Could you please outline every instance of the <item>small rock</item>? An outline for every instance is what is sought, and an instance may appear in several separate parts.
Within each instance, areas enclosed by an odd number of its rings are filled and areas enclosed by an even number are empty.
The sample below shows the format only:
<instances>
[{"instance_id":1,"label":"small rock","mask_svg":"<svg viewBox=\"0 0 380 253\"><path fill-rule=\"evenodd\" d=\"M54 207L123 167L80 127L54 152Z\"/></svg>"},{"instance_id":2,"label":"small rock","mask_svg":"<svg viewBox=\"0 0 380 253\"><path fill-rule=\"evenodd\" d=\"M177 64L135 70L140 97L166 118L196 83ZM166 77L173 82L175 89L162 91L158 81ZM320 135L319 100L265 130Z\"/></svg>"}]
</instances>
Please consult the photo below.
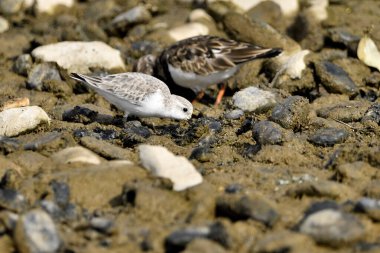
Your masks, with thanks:
<instances>
[{"instance_id":1,"label":"small rock","mask_svg":"<svg viewBox=\"0 0 380 253\"><path fill-rule=\"evenodd\" d=\"M286 194L289 196L296 197L298 198L306 195L307 196L325 197L329 198L338 199L352 198L352 197L357 195L357 193L353 191L350 187L346 186L346 185L331 181L324 181L310 181L304 182L289 189Z\"/></svg>"},{"instance_id":2,"label":"small rock","mask_svg":"<svg viewBox=\"0 0 380 253\"><path fill-rule=\"evenodd\" d=\"M103 42L96 41L90 42L73 42L67 41L38 47L32 51L32 56L45 62L56 62L61 67L65 69L69 72L90 73L90 68L102 68L106 70L119 69L125 70L124 63L119 51L112 48Z\"/></svg>"},{"instance_id":3,"label":"small rock","mask_svg":"<svg viewBox=\"0 0 380 253\"><path fill-rule=\"evenodd\" d=\"M9 153L13 152L19 149L20 147L20 143L17 139L11 138L4 136L0 136L0 152L1 152L5 155Z\"/></svg>"},{"instance_id":4,"label":"small rock","mask_svg":"<svg viewBox=\"0 0 380 253\"><path fill-rule=\"evenodd\" d=\"M223 253L227 253L227 250L217 243L211 240L202 238L197 238L193 240L186 246L186 249L181 253L195 253L204 252Z\"/></svg>"},{"instance_id":5,"label":"small rock","mask_svg":"<svg viewBox=\"0 0 380 253\"><path fill-rule=\"evenodd\" d=\"M173 28L168 31L169 36L175 41L179 41L188 38L195 36L204 35L208 35L209 33L209 28L205 25L201 23L197 22L193 22L177 27Z\"/></svg>"},{"instance_id":6,"label":"small rock","mask_svg":"<svg viewBox=\"0 0 380 253\"><path fill-rule=\"evenodd\" d=\"M286 140L285 131L282 127L275 123L270 121L261 121L259 122L254 124L252 132L252 135L258 144L263 145L274 145L278 144L279 145L281 144Z\"/></svg>"},{"instance_id":7,"label":"small rock","mask_svg":"<svg viewBox=\"0 0 380 253\"><path fill-rule=\"evenodd\" d=\"M127 27L131 25L148 22L152 17L150 13L146 8L146 7L142 5L139 5L127 11L116 16L112 21L112 25L123 27Z\"/></svg>"},{"instance_id":8,"label":"small rock","mask_svg":"<svg viewBox=\"0 0 380 253\"><path fill-rule=\"evenodd\" d=\"M362 117L361 121L364 122L368 121L372 121L380 125L380 103L374 103L367 111L363 117Z\"/></svg>"},{"instance_id":9,"label":"small rock","mask_svg":"<svg viewBox=\"0 0 380 253\"><path fill-rule=\"evenodd\" d=\"M28 75L27 86L27 88L32 89L41 90L44 81L55 80L61 81L62 79L61 78L58 70L55 63L51 63L47 62L48 63L43 63L33 66Z\"/></svg>"},{"instance_id":10,"label":"small rock","mask_svg":"<svg viewBox=\"0 0 380 253\"><path fill-rule=\"evenodd\" d=\"M147 138L149 138L152 134L149 128L145 126L142 126L140 122L138 121L129 121L124 125L123 132L123 139L122 137L124 147L131 147L137 144L145 142Z\"/></svg>"},{"instance_id":11,"label":"small rock","mask_svg":"<svg viewBox=\"0 0 380 253\"><path fill-rule=\"evenodd\" d=\"M259 196L250 196L239 194L229 194L217 198L216 203L216 211L215 209L216 216L223 217L227 217L233 221L252 219L262 223L267 226L271 227L279 220L279 215L277 211L266 200Z\"/></svg>"},{"instance_id":12,"label":"small rock","mask_svg":"<svg viewBox=\"0 0 380 253\"><path fill-rule=\"evenodd\" d=\"M325 146L325 147L329 146L333 146L336 144L344 142L348 137L349 135L347 131L343 129L329 128L322 128L324 129L320 129L309 138L309 141L316 145L321 146Z\"/></svg>"},{"instance_id":13,"label":"small rock","mask_svg":"<svg viewBox=\"0 0 380 253\"><path fill-rule=\"evenodd\" d=\"M285 128L288 129L298 130L308 123L309 119L310 106L309 105L308 100L300 96L292 96L287 98L284 102L278 104L274 107L272 112L271 119L272 120L280 125Z\"/></svg>"},{"instance_id":14,"label":"small rock","mask_svg":"<svg viewBox=\"0 0 380 253\"><path fill-rule=\"evenodd\" d=\"M334 27L335 28L328 29L328 37L332 42L344 45L345 47L349 49L350 52L355 52L356 55L357 48L360 40L360 37L352 34L343 29L339 27L338 28Z\"/></svg>"},{"instance_id":15,"label":"small rock","mask_svg":"<svg viewBox=\"0 0 380 253\"><path fill-rule=\"evenodd\" d=\"M229 184L231 185L227 185L225 188L225 193L227 193L232 194L241 192L243 190L243 186L239 184Z\"/></svg>"},{"instance_id":16,"label":"small rock","mask_svg":"<svg viewBox=\"0 0 380 253\"><path fill-rule=\"evenodd\" d=\"M0 192L0 207L11 211L20 212L25 211L25 210L28 205L27 201L23 195L16 191L11 189L1 189Z\"/></svg>"},{"instance_id":17,"label":"small rock","mask_svg":"<svg viewBox=\"0 0 380 253\"><path fill-rule=\"evenodd\" d=\"M9 28L9 24L7 20L1 16L0 17L0 34L7 31Z\"/></svg>"},{"instance_id":18,"label":"small rock","mask_svg":"<svg viewBox=\"0 0 380 253\"><path fill-rule=\"evenodd\" d=\"M13 70L18 74L25 76L27 76L28 72L32 67L33 66L33 62L32 58L30 54L22 54L17 57L15 62L13 66Z\"/></svg>"},{"instance_id":19,"label":"small rock","mask_svg":"<svg viewBox=\"0 0 380 253\"><path fill-rule=\"evenodd\" d=\"M101 159L96 154L89 150L79 146L75 147L69 147L57 152L50 157L58 163L66 164L64 163L72 163L79 162L93 164L99 164L101 163Z\"/></svg>"},{"instance_id":20,"label":"small rock","mask_svg":"<svg viewBox=\"0 0 380 253\"><path fill-rule=\"evenodd\" d=\"M26 213L20 217L17 223L15 231L14 238L17 247L20 253L26 253L49 252L57 252L61 246L62 242L54 223L50 216L43 211L36 209Z\"/></svg>"},{"instance_id":21,"label":"small rock","mask_svg":"<svg viewBox=\"0 0 380 253\"><path fill-rule=\"evenodd\" d=\"M90 220L90 225L91 227L99 232L106 234L111 234L115 228L114 225L113 221L109 219L99 217L95 217Z\"/></svg>"},{"instance_id":22,"label":"small rock","mask_svg":"<svg viewBox=\"0 0 380 253\"><path fill-rule=\"evenodd\" d=\"M300 79L302 76L303 72L306 68L305 57L311 52L308 50L297 50L294 52L285 52L273 59L273 68L272 72L274 72L274 78L272 82L275 87L276 81L276 75L279 76L285 74L292 79Z\"/></svg>"},{"instance_id":23,"label":"small rock","mask_svg":"<svg viewBox=\"0 0 380 253\"><path fill-rule=\"evenodd\" d=\"M193 240L199 238L204 238L212 240L217 242L223 246L227 247L229 243L229 237L224 227L221 223L217 222L208 227L203 227L187 228L175 231L168 236L165 240L165 246L166 252L174 253L178 253L185 249L187 244Z\"/></svg>"},{"instance_id":24,"label":"small rock","mask_svg":"<svg viewBox=\"0 0 380 253\"><path fill-rule=\"evenodd\" d=\"M28 106L30 105L30 101L29 98L25 97L21 98L16 98L9 100L8 100L2 104L1 108L0 106L0 111L1 111L13 108L23 107Z\"/></svg>"},{"instance_id":25,"label":"small rock","mask_svg":"<svg viewBox=\"0 0 380 253\"><path fill-rule=\"evenodd\" d=\"M362 198L356 203L355 207L355 211L363 212L367 214L369 217L375 221L380 221L380 200L376 199L368 198Z\"/></svg>"},{"instance_id":26,"label":"small rock","mask_svg":"<svg viewBox=\"0 0 380 253\"><path fill-rule=\"evenodd\" d=\"M27 150L32 150L34 151L43 149L48 144L61 138L63 134L59 132L50 132L43 135L43 136L32 141L24 145L24 149Z\"/></svg>"},{"instance_id":27,"label":"small rock","mask_svg":"<svg viewBox=\"0 0 380 253\"><path fill-rule=\"evenodd\" d=\"M68 205L70 201L70 191L69 187L66 183L53 180L50 184L54 194L54 199L56 204L61 207L64 207Z\"/></svg>"},{"instance_id":28,"label":"small rock","mask_svg":"<svg viewBox=\"0 0 380 253\"><path fill-rule=\"evenodd\" d=\"M326 209L313 213L305 217L300 226L299 231L310 236L318 243L328 245L335 247L342 247L348 244L351 244L359 240L364 236L365 232L364 226L361 223L356 217L350 214L342 212L338 210L329 209Z\"/></svg>"},{"instance_id":29,"label":"small rock","mask_svg":"<svg viewBox=\"0 0 380 253\"><path fill-rule=\"evenodd\" d=\"M308 245L313 245L313 241L308 236L298 233L293 232L286 230L288 231L273 232L265 235L262 239L258 240L255 244L253 252L264 253L269 253L290 252L314 252L308 249Z\"/></svg>"},{"instance_id":30,"label":"small rock","mask_svg":"<svg viewBox=\"0 0 380 253\"><path fill-rule=\"evenodd\" d=\"M328 61L324 61L315 64L316 69L316 73L322 84L328 92L333 93L346 94L350 96L357 94L358 90L356 85L347 73L340 67Z\"/></svg>"},{"instance_id":31,"label":"small rock","mask_svg":"<svg viewBox=\"0 0 380 253\"><path fill-rule=\"evenodd\" d=\"M324 107L318 110L317 111L317 115L320 117L325 118L329 118L337 120L344 122L355 122L359 121L364 117L366 112L370 109L367 109L370 107L370 103L366 101L358 101L352 100L354 101L350 101L334 104L336 105Z\"/></svg>"},{"instance_id":32,"label":"small rock","mask_svg":"<svg viewBox=\"0 0 380 253\"><path fill-rule=\"evenodd\" d=\"M357 51L358 58L367 65L371 67L373 67L380 71L380 53L373 40L371 39L367 36L365 36L360 40L359 45Z\"/></svg>"},{"instance_id":33,"label":"small rock","mask_svg":"<svg viewBox=\"0 0 380 253\"><path fill-rule=\"evenodd\" d=\"M204 20L208 21L213 22L213 18L203 9L193 9L189 15L189 21L192 22L200 21Z\"/></svg>"},{"instance_id":34,"label":"small rock","mask_svg":"<svg viewBox=\"0 0 380 253\"><path fill-rule=\"evenodd\" d=\"M8 109L0 112L0 135L9 136L15 136L29 130L32 130L42 123L50 123L50 118L43 109L37 106L26 106L28 107L14 108Z\"/></svg>"},{"instance_id":35,"label":"small rock","mask_svg":"<svg viewBox=\"0 0 380 253\"><path fill-rule=\"evenodd\" d=\"M0 1L0 13L7 14L12 14L16 13L21 10L24 0L4 0Z\"/></svg>"},{"instance_id":36,"label":"small rock","mask_svg":"<svg viewBox=\"0 0 380 253\"><path fill-rule=\"evenodd\" d=\"M107 159L118 159L127 160L131 158L131 152L127 150L102 140L99 140L93 137L87 136L80 138L80 144Z\"/></svg>"},{"instance_id":37,"label":"small rock","mask_svg":"<svg viewBox=\"0 0 380 253\"><path fill-rule=\"evenodd\" d=\"M114 122L113 113L110 111L100 107L90 104L81 104L83 105L75 106L74 108L66 110L62 115L62 120L70 122L74 122L78 123L89 124L95 122L106 124L111 124Z\"/></svg>"},{"instance_id":38,"label":"small rock","mask_svg":"<svg viewBox=\"0 0 380 253\"><path fill-rule=\"evenodd\" d=\"M55 220L60 220L61 217L62 219L63 213L63 212L61 208L55 203L52 201L47 200L43 200L39 202L40 207L46 212L48 213L50 217L51 217Z\"/></svg>"},{"instance_id":39,"label":"small rock","mask_svg":"<svg viewBox=\"0 0 380 253\"><path fill-rule=\"evenodd\" d=\"M157 176L168 178L173 182L173 189L176 191L181 191L199 184L203 181L202 177L192 164L183 156L176 156L164 147L161 146L143 145L138 146L141 162L143 166Z\"/></svg>"},{"instance_id":40,"label":"small rock","mask_svg":"<svg viewBox=\"0 0 380 253\"><path fill-rule=\"evenodd\" d=\"M233 120L238 119L244 115L244 111L240 109L235 109L231 111L226 113L225 116L226 119L231 119Z\"/></svg>"},{"instance_id":41,"label":"small rock","mask_svg":"<svg viewBox=\"0 0 380 253\"><path fill-rule=\"evenodd\" d=\"M39 13L44 13L53 14L55 10L58 6L64 6L69 8L73 6L74 4L74 0L36 0L36 11Z\"/></svg>"},{"instance_id":42,"label":"small rock","mask_svg":"<svg viewBox=\"0 0 380 253\"><path fill-rule=\"evenodd\" d=\"M262 112L269 109L274 106L276 102L275 95L271 92L262 90L258 88L254 87L249 87L235 93L232 98L235 106L242 110L252 112Z\"/></svg>"}]
</instances>

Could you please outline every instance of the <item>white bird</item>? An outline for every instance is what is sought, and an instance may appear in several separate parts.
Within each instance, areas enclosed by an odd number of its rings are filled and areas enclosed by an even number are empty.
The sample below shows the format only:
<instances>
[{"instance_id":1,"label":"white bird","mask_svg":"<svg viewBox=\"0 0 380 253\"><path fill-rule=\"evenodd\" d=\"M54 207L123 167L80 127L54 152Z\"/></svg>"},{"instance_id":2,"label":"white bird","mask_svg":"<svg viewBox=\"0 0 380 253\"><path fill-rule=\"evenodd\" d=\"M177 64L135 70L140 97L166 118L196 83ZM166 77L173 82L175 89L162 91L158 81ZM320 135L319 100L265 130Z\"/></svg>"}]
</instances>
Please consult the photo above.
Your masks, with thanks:
<instances>
[{"instance_id":1,"label":"white bird","mask_svg":"<svg viewBox=\"0 0 380 253\"><path fill-rule=\"evenodd\" d=\"M134 115L140 117L154 117L171 118L181 120L185 120L190 119L193 111L193 106L189 101L182 97L171 94L169 89L165 83L156 78L146 74L133 72L134 73L125 73L103 76L88 76L71 72L70 77L85 84L118 108L123 111L126 118L130 115Z\"/></svg>"}]
</instances>

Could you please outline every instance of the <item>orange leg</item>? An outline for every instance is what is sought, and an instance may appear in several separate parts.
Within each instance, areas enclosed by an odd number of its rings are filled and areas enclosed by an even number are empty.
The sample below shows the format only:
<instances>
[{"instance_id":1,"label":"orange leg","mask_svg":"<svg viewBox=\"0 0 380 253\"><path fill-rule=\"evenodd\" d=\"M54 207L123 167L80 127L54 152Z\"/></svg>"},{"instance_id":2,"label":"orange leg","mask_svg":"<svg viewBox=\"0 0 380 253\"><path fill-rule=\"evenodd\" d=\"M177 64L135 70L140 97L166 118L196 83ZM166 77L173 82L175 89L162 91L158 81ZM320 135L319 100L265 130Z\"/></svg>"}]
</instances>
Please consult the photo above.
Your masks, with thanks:
<instances>
[{"instance_id":1,"label":"orange leg","mask_svg":"<svg viewBox=\"0 0 380 253\"><path fill-rule=\"evenodd\" d=\"M223 83L221 89L219 91L215 102L214 105L215 108L219 105L222 100L223 97L226 89L226 85L227 84Z\"/></svg>"},{"instance_id":2,"label":"orange leg","mask_svg":"<svg viewBox=\"0 0 380 253\"><path fill-rule=\"evenodd\" d=\"M196 98L191 102L193 103L197 101L200 101L203 97L205 95L204 91L200 91L197 95Z\"/></svg>"}]
</instances>

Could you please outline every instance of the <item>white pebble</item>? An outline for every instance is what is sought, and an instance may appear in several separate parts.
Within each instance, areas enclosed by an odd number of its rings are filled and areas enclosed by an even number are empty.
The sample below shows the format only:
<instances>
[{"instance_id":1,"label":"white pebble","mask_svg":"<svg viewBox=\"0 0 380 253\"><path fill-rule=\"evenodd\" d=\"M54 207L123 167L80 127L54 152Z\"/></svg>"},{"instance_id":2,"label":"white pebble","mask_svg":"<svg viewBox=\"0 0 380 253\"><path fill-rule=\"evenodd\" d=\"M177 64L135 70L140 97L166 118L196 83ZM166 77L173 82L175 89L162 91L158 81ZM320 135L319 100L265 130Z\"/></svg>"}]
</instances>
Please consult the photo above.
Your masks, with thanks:
<instances>
[{"instance_id":1,"label":"white pebble","mask_svg":"<svg viewBox=\"0 0 380 253\"><path fill-rule=\"evenodd\" d=\"M53 14L55 10L56 7L60 6L64 6L69 8L73 6L74 4L74 0L36 0L36 11L39 13L44 13Z\"/></svg>"},{"instance_id":2,"label":"white pebble","mask_svg":"<svg viewBox=\"0 0 380 253\"><path fill-rule=\"evenodd\" d=\"M380 71L380 54L377 47L373 40L366 36L360 40L358 47L357 52L358 57L362 62L371 67L373 67Z\"/></svg>"},{"instance_id":3,"label":"white pebble","mask_svg":"<svg viewBox=\"0 0 380 253\"><path fill-rule=\"evenodd\" d=\"M204 20L213 21L213 19L205 10L201 9L196 9L192 11L189 16L189 21L192 22Z\"/></svg>"},{"instance_id":4,"label":"white pebble","mask_svg":"<svg viewBox=\"0 0 380 253\"><path fill-rule=\"evenodd\" d=\"M31 130L37 127L39 124L49 122L50 119L46 112L41 108L37 106L26 106L28 107L11 108L0 112L0 135L7 136L15 136L28 130Z\"/></svg>"},{"instance_id":5,"label":"white pebble","mask_svg":"<svg viewBox=\"0 0 380 253\"><path fill-rule=\"evenodd\" d=\"M169 35L173 40L178 41L191 37L195 36L204 35L208 35L209 33L209 28L205 25L197 22L193 22L177 27L173 28L168 31Z\"/></svg>"},{"instance_id":6,"label":"white pebble","mask_svg":"<svg viewBox=\"0 0 380 253\"><path fill-rule=\"evenodd\" d=\"M116 16L112 21L113 24L121 22L125 22L127 24L132 24L149 21L151 19L151 15L149 11L143 6L139 5L127 11Z\"/></svg>"},{"instance_id":7,"label":"white pebble","mask_svg":"<svg viewBox=\"0 0 380 253\"><path fill-rule=\"evenodd\" d=\"M308 9L309 13L315 17L318 21L322 21L327 19L328 17L327 6L328 8L329 2L328 0L309 0L310 7Z\"/></svg>"},{"instance_id":8,"label":"white pebble","mask_svg":"<svg viewBox=\"0 0 380 253\"><path fill-rule=\"evenodd\" d=\"M258 88L254 87L249 87L235 93L232 98L235 106L241 109L242 110L251 112L256 111L260 111L266 109L268 109L273 106L276 102L275 95L271 92L262 90Z\"/></svg>"},{"instance_id":9,"label":"white pebble","mask_svg":"<svg viewBox=\"0 0 380 253\"><path fill-rule=\"evenodd\" d=\"M310 51L308 50L303 50L295 53L289 54L284 53L282 54L276 58L281 64L281 66L279 70L280 74L285 73L292 79L300 79L302 75L302 71L306 68L306 63L305 65L304 57L310 53Z\"/></svg>"},{"instance_id":10,"label":"white pebble","mask_svg":"<svg viewBox=\"0 0 380 253\"><path fill-rule=\"evenodd\" d=\"M0 33L2 33L8 30L9 28L9 23L6 19L1 16L0 17Z\"/></svg>"},{"instance_id":11,"label":"white pebble","mask_svg":"<svg viewBox=\"0 0 380 253\"><path fill-rule=\"evenodd\" d=\"M79 162L91 164L100 164L101 160L98 155L87 149L79 146L75 147L69 147L59 151L51 156L53 160L54 160L58 163L66 164L71 163Z\"/></svg>"},{"instance_id":12,"label":"white pebble","mask_svg":"<svg viewBox=\"0 0 380 253\"><path fill-rule=\"evenodd\" d=\"M176 156L165 148L161 146L145 145L139 145L139 151L140 159L143 166L153 174L157 176L170 179L173 183L173 187L175 191L181 191L199 184L203 181L202 177L192 164L185 157L181 156Z\"/></svg>"},{"instance_id":13,"label":"white pebble","mask_svg":"<svg viewBox=\"0 0 380 253\"><path fill-rule=\"evenodd\" d=\"M92 42L73 42L67 41L65 42L61 42L38 47L32 51L33 57L46 62L56 62L61 67L68 70L70 72L89 73L91 68L103 68L107 70L116 69L125 69L124 63L119 51L109 46L103 42L96 41Z\"/></svg>"}]
</instances>

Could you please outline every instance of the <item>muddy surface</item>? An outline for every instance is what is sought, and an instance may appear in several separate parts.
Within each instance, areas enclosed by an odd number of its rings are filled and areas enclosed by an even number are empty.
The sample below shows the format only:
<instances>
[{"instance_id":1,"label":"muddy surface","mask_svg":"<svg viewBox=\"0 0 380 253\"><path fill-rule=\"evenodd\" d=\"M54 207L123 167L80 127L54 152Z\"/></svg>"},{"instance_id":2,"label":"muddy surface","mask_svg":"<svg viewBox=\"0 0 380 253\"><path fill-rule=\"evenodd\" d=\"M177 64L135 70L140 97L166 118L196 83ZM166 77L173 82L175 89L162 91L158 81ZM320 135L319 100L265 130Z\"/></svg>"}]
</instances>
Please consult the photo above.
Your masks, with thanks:
<instances>
[{"instance_id":1,"label":"muddy surface","mask_svg":"<svg viewBox=\"0 0 380 253\"><path fill-rule=\"evenodd\" d=\"M211 87L203 100L194 104L194 116L188 121L148 118L122 120L122 113L103 98L70 79L64 69L58 68L61 80L46 80L37 88L27 86L31 66L38 64L33 58L24 71L14 65L21 54L30 54L35 47L66 40L85 41L101 40L120 51L129 71L140 55L159 52L172 41L165 32L170 28L184 24L193 8L203 7L214 19L205 21L213 34L248 40L252 37L248 29L232 30L237 24L228 23L218 11L221 7L183 1L143 1L151 17L120 27L113 27L111 21L116 15L137 5L139 1L89 0L77 2L73 8L59 8L54 15L38 14L29 9L3 16L10 22L10 29L0 35L0 98L2 104L12 99L27 97L32 105L41 106L51 118L50 122L14 137L0 137L0 189L3 193L0 197L0 252L32 252L23 240L22 224L28 220L24 214L33 209L45 210L53 220L60 240L59 252L380 252L380 111L379 98L380 74L357 59L355 48L359 39L348 40L342 33L359 38L367 32L380 47L380 2L375 0L330 1L327 19L321 22L313 21L303 10L294 16L273 15L272 11L280 12L279 6L262 4L246 13L246 18L259 17L282 33L291 36L302 48L311 50L302 79L286 80L270 88L271 74L267 74L262 60L248 63L230 81L225 99L218 108L212 107L217 88ZM137 146L142 143L163 146L175 154L187 157L203 176L203 183L181 192L174 192L170 180L153 176L141 166ZM261 113L246 112L235 120L224 116L233 109L232 96L238 90L249 86L254 86L276 93L277 105ZM64 163L57 158L58 151L75 146L82 146L92 151L100 162L96 164L85 162ZM6 195L9 189L25 197L25 203ZM263 36L260 40L270 45L271 36ZM342 85L337 88L328 83ZM326 215L318 219L317 214Z\"/></svg>"}]
</instances>

